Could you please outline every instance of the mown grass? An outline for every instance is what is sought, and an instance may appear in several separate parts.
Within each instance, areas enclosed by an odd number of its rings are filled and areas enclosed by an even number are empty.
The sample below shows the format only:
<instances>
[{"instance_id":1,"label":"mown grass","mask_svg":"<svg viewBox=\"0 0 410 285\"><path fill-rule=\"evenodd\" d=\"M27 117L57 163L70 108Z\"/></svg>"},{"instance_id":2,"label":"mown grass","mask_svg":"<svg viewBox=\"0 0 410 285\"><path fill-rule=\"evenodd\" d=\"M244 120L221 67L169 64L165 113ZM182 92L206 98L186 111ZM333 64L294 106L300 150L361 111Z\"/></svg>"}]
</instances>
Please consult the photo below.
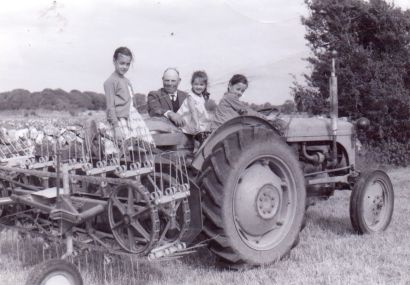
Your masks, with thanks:
<instances>
[{"instance_id":1,"label":"mown grass","mask_svg":"<svg viewBox=\"0 0 410 285\"><path fill-rule=\"evenodd\" d=\"M123 258L115 258L110 264L104 263L104 257L97 253L91 253L74 261L81 270L86 285L103 284L230 284L397 284L410 285L410 168L394 169L389 172L395 188L395 209L392 223L386 232L373 236L358 236L353 232L349 217L349 202L350 192L344 191L338 192L327 201L321 201L307 210L307 227L302 231L300 243L286 258L272 265L244 271L230 271L222 269L215 264L216 260L206 249L177 260L162 262L145 262ZM15 232L3 232L0 236L0 285L24 284L26 276L34 264L59 253L58 247L43 251L39 240L18 239Z\"/></svg>"}]
</instances>

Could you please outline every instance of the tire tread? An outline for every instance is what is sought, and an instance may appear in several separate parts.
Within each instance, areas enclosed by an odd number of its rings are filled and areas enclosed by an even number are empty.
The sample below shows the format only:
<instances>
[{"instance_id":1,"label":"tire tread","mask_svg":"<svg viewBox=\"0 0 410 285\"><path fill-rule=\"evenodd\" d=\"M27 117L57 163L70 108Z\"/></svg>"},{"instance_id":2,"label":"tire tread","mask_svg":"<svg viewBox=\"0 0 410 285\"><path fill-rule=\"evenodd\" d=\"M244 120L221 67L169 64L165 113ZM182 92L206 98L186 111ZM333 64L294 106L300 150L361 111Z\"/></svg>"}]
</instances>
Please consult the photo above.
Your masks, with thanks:
<instances>
[{"instance_id":1,"label":"tire tread","mask_svg":"<svg viewBox=\"0 0 410 285\"><path fill-rule=\"evenodd\" d=\"M199 177L200 188L205 191L202 208L205 216L204 223L204 233L213 240L209 244L210 250L215 254L224 260L233 264L244 263L248 263L249 261L234 251L227 234L225 233L223 221L221 217L221 208L223 204L224 192L224 181L237 162L242 151L253 146L256 142L265 143L267 139L278 136L274 131L260 127L250 126L231 134L214 146L211 153L205 160L203 167L205 173ZM278 139L274 141L281 147L289 147L282 140Z\"/></svg>"}]
</instances>

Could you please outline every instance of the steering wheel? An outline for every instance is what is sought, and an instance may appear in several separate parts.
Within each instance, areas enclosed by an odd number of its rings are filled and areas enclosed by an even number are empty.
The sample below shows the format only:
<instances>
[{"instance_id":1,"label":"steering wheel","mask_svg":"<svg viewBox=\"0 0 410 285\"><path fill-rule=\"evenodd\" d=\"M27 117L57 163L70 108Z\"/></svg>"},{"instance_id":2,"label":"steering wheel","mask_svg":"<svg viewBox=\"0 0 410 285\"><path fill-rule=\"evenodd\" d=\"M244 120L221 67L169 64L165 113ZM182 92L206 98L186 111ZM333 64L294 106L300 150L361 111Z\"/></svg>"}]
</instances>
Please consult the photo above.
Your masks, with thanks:
<instances>
[{"instance_id":1,"label":"steering wheel","mask_svg":"<svg viewBox=\"0 0 410 285\"><path fill-rule=\"evenodd\" d=\"M273 106L271 107L265 108L258 110L258 112L268 117L273 116L271 115L276 115L276 116L281 113L279 108Z\"/></svg>"}]
</instances>

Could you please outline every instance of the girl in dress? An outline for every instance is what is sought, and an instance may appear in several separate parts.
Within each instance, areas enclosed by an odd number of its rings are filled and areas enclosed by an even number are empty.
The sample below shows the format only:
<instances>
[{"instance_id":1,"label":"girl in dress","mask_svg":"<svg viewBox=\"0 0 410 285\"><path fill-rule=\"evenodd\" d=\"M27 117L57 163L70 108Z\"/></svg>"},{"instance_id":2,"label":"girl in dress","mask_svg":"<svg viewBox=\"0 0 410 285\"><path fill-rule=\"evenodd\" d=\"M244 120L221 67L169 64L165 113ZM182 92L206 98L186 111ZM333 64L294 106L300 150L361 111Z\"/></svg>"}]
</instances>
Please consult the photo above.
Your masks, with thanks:
<instances>
[{"instance_id":1,"label":"girl in dress","mask_svg":"<svg viewBox=\"0 0 410 285\"><path fill-rule=\"evenodd\" d=\"M208 82L208 78L207 74L203 71L195 71L192 76L191 81L192 88L188 96L183 103L178 111L178 114L181 115L185 122L185 125L181 128L184 133L191 135L202 144L206 137L209 133L210 127L210 116L208 112L205 107L206 102L208 101L210 95L207 90Z\"/></svg>"},{"instance_id":2,"label":"girl in dress","mask_svg":"<svg viewBox=\"0 0 410 285\"><path fill-rule=\"evenodd\" d=\"M134 93L130 82L125 76L133 59L133 56L130 50L126 47L120 47L115 50L113 57L113 62L115 69L111 75L104 83L104 89L106 97L107 106L106 110L107 120L111 128L107 132L107 136L113 136L116 142L135 138L135 139L144 141L150 144L154 144L153 139L144 121L139 113L133 105L132 97Z\"/></svg>"}]
</instances>

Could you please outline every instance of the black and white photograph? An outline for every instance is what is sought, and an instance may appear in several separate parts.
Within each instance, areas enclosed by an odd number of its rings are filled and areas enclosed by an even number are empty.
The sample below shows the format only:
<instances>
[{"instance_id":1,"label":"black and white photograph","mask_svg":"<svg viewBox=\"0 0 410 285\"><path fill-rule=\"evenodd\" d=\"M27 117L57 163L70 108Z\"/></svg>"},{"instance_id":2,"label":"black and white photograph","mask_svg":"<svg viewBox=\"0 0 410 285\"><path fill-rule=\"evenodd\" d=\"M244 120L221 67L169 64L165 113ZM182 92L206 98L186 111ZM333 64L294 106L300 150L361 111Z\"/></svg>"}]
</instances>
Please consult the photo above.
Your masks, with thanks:
<instances>
[{"instance_id":1,"label":"black and white photograph","mask_svg":"<svg viewBox=\"0 0 410 285\"><path fill-rule=\"evenodd\" d=\"M0 4L0 285L87 285L234 284L347 285L378 284L410 285L410 0L403 0L2 0Z\"/></svg>"}]
</instances>

